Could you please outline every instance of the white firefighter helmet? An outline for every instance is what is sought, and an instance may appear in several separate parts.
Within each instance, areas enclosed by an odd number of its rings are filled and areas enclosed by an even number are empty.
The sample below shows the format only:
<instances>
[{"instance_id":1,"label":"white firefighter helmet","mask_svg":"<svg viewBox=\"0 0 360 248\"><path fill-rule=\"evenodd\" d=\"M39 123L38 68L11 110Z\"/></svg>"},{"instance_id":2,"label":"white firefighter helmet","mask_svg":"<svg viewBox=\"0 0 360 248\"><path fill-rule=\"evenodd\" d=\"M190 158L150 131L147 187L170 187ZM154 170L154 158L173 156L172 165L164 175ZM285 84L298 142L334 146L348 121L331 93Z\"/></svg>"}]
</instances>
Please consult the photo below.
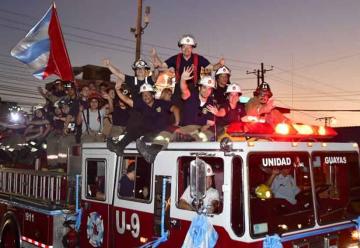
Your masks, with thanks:
<instances>
[{"instance_id":1,"label":"white firefighter helmet","mask_svg":"<svg viewBox=\"0 0 360 248\"><path fill-rule=\"evenodd\" d=\"M185 34L179 39L178 44L178 46L181 47L183 45L190 45L195 48L197 45L197 44L194 37L190 34Z\"/></svg>"},{"instance_id":2,"label":"white firefighter helmet","mask_svg":"<svg viewBox=\"0 0 360 248\"><path fill-rule=\"evenodd\" d=\"M45 108L41 105L39 104L37 105L36 105L32 107L32 111L35 112L37 110Z\"/></svg>"},{"instance_id":3,"label":"white firefighter helmet","mask_svg":"<svg viewBox=\"0 0 360 248\"><path fill-rule=\"evenodd\" d=\"M230 83L232 84L228 85L225 93L233 93L233 92L237 93L242 94L241 88L238 84L234 83Z\"/></svg>"},{"instance_id":4,"label":"white firefighter helmet","mask_svg":"<svg viewBox=\"0 0 360 248\"><path fill-rule=\"evenodd\" d=\"M203 85L208 87L215 88L215 80L213 79L209 76L206 76L202 77L199 83L199 85Z\"/></svg>"},{"instance_id":5,"label":"white firefighter helmet","mask_svg":"<svg viewBox=\"0 0 360 248\"><path fill-rule=\"evenodd\" d=\"M133 63L132 68L134 70L141 68L150 69L150 67L145 61L140 58L141 59L139 59Z\"/></svg>"},{"instance_id":6,"label":"white firefighter helmet","mask_svg":"<svg viewBox=\"0 0 360 248\"><path fill-rule=\"evenodd\" d=\"M155 92L155 90L152 85L145 83L142 85L141 85L139 93L148 92Z\"/></svg>"},{"instance_id":7,"label":"white firefighter helmet","mask_svg":"<svg viewBox=\"0 0 360 248\"><path fill-rule=\"evenodd\" d=\"M216 76L222 74L226 74L230 76L231 74L231 72L229 68L225 66L220 67L218 70L217 70L215 74Z\"/></svg>"},{"instance_id":8,"label":"white firefighter helmet","mask_svg":"<svg viewBox=\"0 0 360 248\"><path fill-rule=\"evenodd\" d=\"M206 166L206 176L213 176L216 174L213 171L212 167L210 166L212 165L210 165L203 160L202 159L198 159L198 162L204 163ZM189 163L192 165L194 165L196 162L196 160L193 160Z\"/></svg>"}]
</instances>

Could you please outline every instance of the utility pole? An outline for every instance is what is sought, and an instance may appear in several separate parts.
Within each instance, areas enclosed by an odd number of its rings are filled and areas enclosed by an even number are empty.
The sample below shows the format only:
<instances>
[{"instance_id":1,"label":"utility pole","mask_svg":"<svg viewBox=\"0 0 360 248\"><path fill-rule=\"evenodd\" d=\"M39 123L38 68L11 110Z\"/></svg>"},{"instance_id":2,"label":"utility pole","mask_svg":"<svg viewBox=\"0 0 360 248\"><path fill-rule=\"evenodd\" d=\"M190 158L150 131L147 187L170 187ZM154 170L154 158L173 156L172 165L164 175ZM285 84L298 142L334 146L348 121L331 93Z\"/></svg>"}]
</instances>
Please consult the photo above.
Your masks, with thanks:
<instances>
[{"instance_id":1,"label":"utility pole","mask_svg":"<svg viewBox=\"0 0 360 248\"><path fill-rule=\"evenodd\" d=\"M336 121L336 118L333 116L328 116L324 117L316 118L316 120L320 121L324 121L324 125L325 127L330 126Z\"/></svg>"},{"instance_id":2,"label":"utility pole","mask_svg":"<svg viewBox=\"0 0 360 248\"><path fill-rule=\"evenodd\" d=\"M273 70L273 66L272 65L270 69L264 69L264 63L261 63L261 70L257 69L259 70L254 69L253 71L246 71L246 74L255 74L257 77L257 86L261 85L260 84L260 83L264 83L265 81L265 74L267 71L271 71Z\"/></svg>"},{"instance_id":3,"label":"utility pole","mask_svg":"<svg viewBox=\"0 0 360 248\"><path fill-rule=\"evenodd\" d=\"M135 34L134 35L136 40L136 46L135 61L136 61L140 58L141 52L141 38L144 31L148 25L149 23L149 21L150 7L148 6L145 7L144 24L144 26L142 26L142 0L138 0L137 3L137 17L136 28L130 28L130 31Z\"/></svg>"}]
</instances>

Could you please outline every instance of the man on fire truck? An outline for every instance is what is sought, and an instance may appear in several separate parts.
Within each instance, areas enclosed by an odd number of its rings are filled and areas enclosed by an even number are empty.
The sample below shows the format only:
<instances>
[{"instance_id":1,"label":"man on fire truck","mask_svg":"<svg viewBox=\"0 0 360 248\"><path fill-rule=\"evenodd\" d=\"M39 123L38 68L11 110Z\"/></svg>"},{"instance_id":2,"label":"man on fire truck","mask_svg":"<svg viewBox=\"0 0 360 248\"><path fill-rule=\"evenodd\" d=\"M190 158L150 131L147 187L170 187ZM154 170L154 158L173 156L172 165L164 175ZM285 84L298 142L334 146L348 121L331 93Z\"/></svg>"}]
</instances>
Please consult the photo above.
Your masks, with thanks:
<instances>
[{"instance_id":1,"label":"man on fire truck","mask_svg":"<svg viewBox=\"0 0 360 248\"><path fill-rule=\"evenodd\" d=\"M248 103L245 106L247 116L242 120L246 121L257 120L255 121L263 120L267 123L274 127L279 123L286 122L290 122L290 120L283 115L280 111L274 109L273 99L270 98L274 95L272 94L269 84L265 82L262 82L253 93L254 97L250 99Z\"/></svg>"},{"instance_id":2,"label":"man on fire truck","mask_svg":"<svg viewBox=\"0 0 360 248\"><path fill-rule=\"evenodd\" d=\"M186 82L191 91L195 88L197 83L200 79L201 67L210 71L218 69L225 64L225 60L221 58L218 63L213 65L204 57L195 53L193 53L193 49L197 47L197 43L194 37L190 34L185 34L178 40L178 46L181 50L181 52L177 54L172 56L163 62L159 57L155 49L153 48L151 56L155 68L167 69L168 68L173 68L175 72L176 83L173 98L176 104L180 101L181 97L180 85L179 83L183 72L186 68L191 67L193 68L192 75Z\"/></svg>"},{"instance_id":3,"label":"man on fire truck","mask_svg":"<svg viewBox=\"0 0 360 248\"><path fill-rule=\"evenodd\" d=\"M273 168L270 176L266 183L271 189L272 193L274 194L275 198L283 199L290 203L294 206L297 202L296 196L300 191L300 190L297 186L295 181L290 172L291 172L291 168L292 167L289 166L278 169L280 168Z\"/></svg>"},{"instance_id":4,"label":"man on fire truck","mask_svg":"<svg viewBox=\"0 0 360 248\"><path fill-rule=\"evenodd\" d=\"M200 80L198 88L191 91L186 81L192 78L191 74L193 73L193 67L186 67L182 74L180 83L183 103L183 108L182 106L183 114L182 119L180 119L180 127L176 129L173 133L166 131L159 133L154 139L154 143L161 144L163 149L167 146L168 142L176 140L176 136L187 136L196 141L209 141L214 136L214 132L212 130L212 126L214 126L214 117L208 108L214 105L211 95L215 86L215 81L209 76L204 77ZM137 139L137 148L147 162L152 163L155 159L157 154L161 149L157 149L153 148L153 145L146 145L142 139Z\"/></svg>"},{"instance_id":5,"label":"man on fire truck","mask_svg":"<svg viewBox=\"0 0 360 248\"><path fill-rule=\"evenodd\" d=\"M164 131L169 127L169 116L171 112L174 115L176 127L179 123L179 109L170 102L162 100L155 99L154 88L149 84L143 84L140 89L139 93L142 97L135 97L132 99L122 93L121 89L122 81L118 80L115 87L117 94L122 101L139 113L139 121L135 123L129 122L126 128L127 131L125 135L119 142L115 142L111 139L107 139L107 147L118 155L121 156L125 147L130 143L143 136L152 137L155 135L161 135L162 131L167 134L168 132ZM158 144L151 147L152 152L157 154L162 149L163 145ZM144 158L150 163L153 161L145 154ZM151 126L147 124L151 122Z\"/></svg>"},{"instance_id":6,"label":"man on fire truck","mask_svg":"<svg viewBox=\"0 0 360 248\"><path fill-rule=\"evenodd\" d=\"M109 59L104 59L103 61L103 65L107 67L113 74L115 74L118 79L123 82L129 87L131 95L135 98L137 96L140 89L140 86L146 83L147 84L154 85L156 81L158 75L158 71L156 67L150 77L149 74L150 67L144 60L140 59L134 62L132 66L132 68L134 71L136 76L134 76L126 75L113 65Z\"/></svg>"},{"instance_id":7,"label":"man on fire truck","mask_svg":"<svg viewBox=\"0 0 360 248\"><path fill-rule=\"evenodd\" d=\"M220 201L220 196L218 190L217 190L213 187L214 183L214 177L215 175L211 166L211 165L200 159L206 166L206 195L204 199L203 200L203 204L207 209L208 213L217 213L219 209ZM184 192L181 197L179 201L179 207L183 209L191 210L195 210L192 206L192 199L190 195L190 186L189 184ZM192 160L190 163L191 165L197 162L195 161L197 160Z\"/></svg>"}]
</instances>

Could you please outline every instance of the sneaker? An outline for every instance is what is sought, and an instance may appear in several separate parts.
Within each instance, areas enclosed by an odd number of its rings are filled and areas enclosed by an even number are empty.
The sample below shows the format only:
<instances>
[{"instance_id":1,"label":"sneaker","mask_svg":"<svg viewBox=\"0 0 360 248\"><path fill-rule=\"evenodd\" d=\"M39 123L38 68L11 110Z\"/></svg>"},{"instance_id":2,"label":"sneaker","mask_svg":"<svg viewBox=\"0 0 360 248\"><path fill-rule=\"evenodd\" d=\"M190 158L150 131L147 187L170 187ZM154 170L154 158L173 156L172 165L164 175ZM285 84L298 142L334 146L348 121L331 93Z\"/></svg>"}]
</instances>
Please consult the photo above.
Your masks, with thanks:
<instances>
[{"instance_id":1,"label":"sneaker","mask_svg":"<svg viewBox=\"0 0 360 248\"><path fill-rule=\"evenodd\" d=\"M136 147L139 153L141 154L145 153L148 147L143 139L143 136L139 138L136 141Z\"/></svg>"},{"instance_id":2,"label":"sneaker","mask_svg":"<svg viewBox=\"0 0 360 248\"><path fill-rule=\"evenodd\" d=\"M154 160L154 158L150 152L150 146L146 145L146 144L142 139L142 137L141 137L136 140L136 147L139 153L142 155L146 162L150 163L151 164Z\"/></svg>"},{"instance_id":3,"label":"sneaker","mask_svg":"<svg viewBox=\"0 0 360 248\"><path fill-rule=\"evenodd\" d=\"M108 138L106 142L107 146L107 147L110 151L115 153L119 156L122 156L123 154L123 150L118 143L119 142L113 142L115 141L111 138Z\"/></svg>"},{"instance_id":4,"label":"sneaker","mask_svg":"<svg viewBox=\"0 0 360 248\"><path fill-rule=\"evenodd\" d=\"M113 140L112 138L107 138L106 142L107 146L108 149L113 152L116 152L116 148L117 148L116 144Z\"/></svg>"}]
</instances>

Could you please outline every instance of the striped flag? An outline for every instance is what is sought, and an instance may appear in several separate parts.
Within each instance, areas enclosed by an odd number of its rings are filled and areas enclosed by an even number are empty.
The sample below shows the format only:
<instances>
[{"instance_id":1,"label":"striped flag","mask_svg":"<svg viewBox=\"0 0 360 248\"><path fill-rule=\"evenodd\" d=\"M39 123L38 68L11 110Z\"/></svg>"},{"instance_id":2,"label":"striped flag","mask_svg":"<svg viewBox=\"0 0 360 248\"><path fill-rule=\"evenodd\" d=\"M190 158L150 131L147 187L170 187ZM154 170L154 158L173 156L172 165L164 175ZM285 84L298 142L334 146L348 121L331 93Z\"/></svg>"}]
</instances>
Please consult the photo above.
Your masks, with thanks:
<instances>
[{"instance_id":1,"label":"striped flag","mask_svg":"<svg viewBox=\"0 0 360 248\"><path fill-rule=\"evenodd\" d=\"M15 47L11 51L11 55L22 62L28 65L33 71L33 76L42 80L53 74L58 75L63 80L69 80L73 81L74 78L70 61L66 48L59 20L57 14L55 3L52 5L43 17Z\"/></svg>"}]
</instances>

